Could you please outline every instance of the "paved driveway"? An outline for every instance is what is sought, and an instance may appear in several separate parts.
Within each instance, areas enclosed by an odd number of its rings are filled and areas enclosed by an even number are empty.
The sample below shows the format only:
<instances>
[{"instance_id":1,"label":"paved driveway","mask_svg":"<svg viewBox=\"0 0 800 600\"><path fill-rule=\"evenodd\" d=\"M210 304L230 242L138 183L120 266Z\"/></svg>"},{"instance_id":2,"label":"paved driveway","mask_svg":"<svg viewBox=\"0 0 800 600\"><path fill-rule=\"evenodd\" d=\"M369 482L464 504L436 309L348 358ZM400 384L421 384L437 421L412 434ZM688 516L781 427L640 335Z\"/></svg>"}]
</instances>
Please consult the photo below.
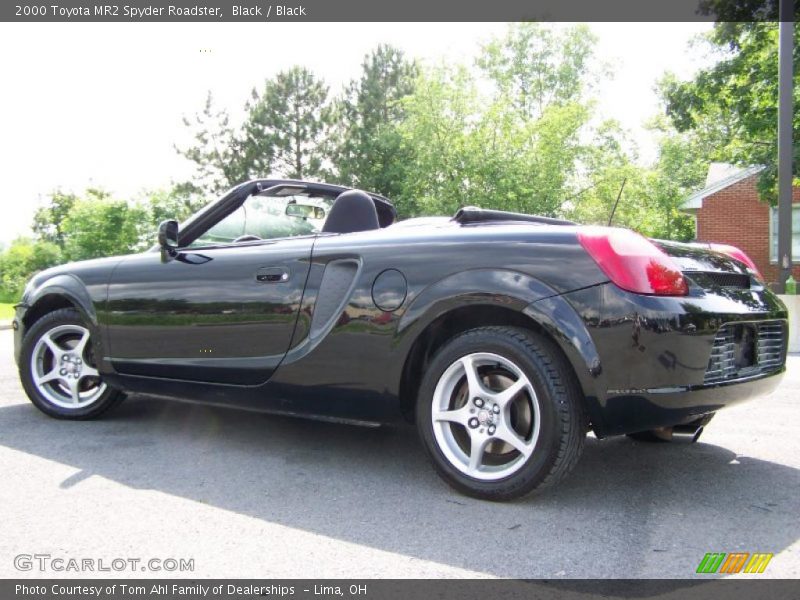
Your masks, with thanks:
<instances>
[{"instance_id":1,"label":"paved driveway","mask_svg":"<svg viewBox=\"0 0 800 600\"><path fill-rule=\"evenodd\" d=\"M45 417L31 406L20 389L11 353L11 331L0 331L0 503L3 513L0 540L0 577L41 576L37 571L19 573L13 566L18 554L48 554L54 558L88 558L108 564L115 558L194 558L194 573L174 573L182 577L690 577L705 552L775 552L765 575L800 578L800 357L790 357L789 375L776 395L718 414L698 444L645 445L623 438L588 442L582 461L567 482L547 494L504 505L468 499L451 491L432 473L412 428L363 429L167 402L145 397L131 397L109 417L95 422L62 422ZM92 573L49 572L50 576L86 576Z\"/></svg>"}]
</instances>

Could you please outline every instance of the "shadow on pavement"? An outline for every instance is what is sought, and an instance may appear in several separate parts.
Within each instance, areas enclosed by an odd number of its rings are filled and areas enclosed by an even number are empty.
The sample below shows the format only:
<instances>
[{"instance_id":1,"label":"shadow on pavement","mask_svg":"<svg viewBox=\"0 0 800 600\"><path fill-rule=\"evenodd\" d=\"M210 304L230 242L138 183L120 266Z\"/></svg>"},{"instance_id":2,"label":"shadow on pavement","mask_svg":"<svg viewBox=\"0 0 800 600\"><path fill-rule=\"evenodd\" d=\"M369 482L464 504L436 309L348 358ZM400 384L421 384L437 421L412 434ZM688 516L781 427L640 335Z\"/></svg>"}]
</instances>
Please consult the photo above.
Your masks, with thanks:
<instances>
[{"instance_id":1,"label":"shadow on pavement","mask_svg":"<svg viewBox=\"0 0 800 600\"><path fill-rule=\"evenodd\" d=\"M94 423L51 420L26 403L0 408L0 445L81 469L59 484L64 488L79 486L84 479L97 475L137 489L152 489L268 521L371 547L503 577L553 576L541 563L562 564L566 577L690 577L705 552L754 551L777 553L797 540L800 527L800 470L736 454L710 444L644 445L622 438L599 441L590 437L580 464L565 482L541 495L502 505L469 499L452 491L435 476L411 427L365 429L137 397L129 399L110 416ZM476 541L486 552L475 553Z\"/></svg>"}]
</instances>

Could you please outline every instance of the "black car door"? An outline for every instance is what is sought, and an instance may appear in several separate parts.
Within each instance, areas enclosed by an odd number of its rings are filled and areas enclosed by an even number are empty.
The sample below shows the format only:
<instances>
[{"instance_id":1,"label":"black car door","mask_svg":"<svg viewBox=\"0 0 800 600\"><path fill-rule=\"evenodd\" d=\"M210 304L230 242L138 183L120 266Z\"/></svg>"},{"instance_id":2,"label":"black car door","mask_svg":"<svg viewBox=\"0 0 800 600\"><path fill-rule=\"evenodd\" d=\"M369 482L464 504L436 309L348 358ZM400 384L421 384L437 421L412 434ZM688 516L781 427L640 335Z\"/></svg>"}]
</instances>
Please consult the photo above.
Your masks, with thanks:
<instances>
[{"instance_id":1,"label":"black car door","mask_svg":"<svg viewBox=\"0 0 800 600\"><path fill-rule=\"evenodd\" d=\"M126 258L116 269L110 282L105 320L107 325L108 352L116 370L121 373L210 382L252 384L266 381L289 349L309 266L314 237L309 236L253 245L181 251L175 259L162 263L159 253L147 253Z\"/></svg>"},{"instance_id":2,"label":"black car door","mask_svg":"<svg viewBox=\"0 0 800 600\"><path fill-rule=\"evenodd\" d=\"M112 273L103 319L105 324L107 345L105 353L119 373L195 381L252 385L267 381L290 347L308 273L314 239L313 228L309 221L275 214L288 200L253 196L237 210L215 224L197 241L165 261L159 251L126 257Z\"/></svg>"}]
</instances>

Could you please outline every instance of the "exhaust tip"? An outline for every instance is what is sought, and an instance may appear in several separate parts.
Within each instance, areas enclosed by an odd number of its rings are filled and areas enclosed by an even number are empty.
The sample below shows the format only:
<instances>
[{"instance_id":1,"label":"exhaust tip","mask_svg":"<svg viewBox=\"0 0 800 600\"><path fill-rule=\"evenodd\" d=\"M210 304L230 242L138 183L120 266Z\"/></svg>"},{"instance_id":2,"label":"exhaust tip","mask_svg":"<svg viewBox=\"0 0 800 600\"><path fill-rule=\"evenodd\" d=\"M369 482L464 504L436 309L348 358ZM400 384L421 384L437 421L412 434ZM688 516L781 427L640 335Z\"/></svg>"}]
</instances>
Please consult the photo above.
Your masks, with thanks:
<instances>
[{"instance_id":1,"label":"exhaust tip","mask_svg":"<svg viewBox=\"0 0 800 600\"><path fill-rule=\"evenodd\" d=\"M704 430L704 426L688 425L680 425L672 427L672 441L684 441L688 443L695 443L698 441Z\"/></svg>"}]
</instances>

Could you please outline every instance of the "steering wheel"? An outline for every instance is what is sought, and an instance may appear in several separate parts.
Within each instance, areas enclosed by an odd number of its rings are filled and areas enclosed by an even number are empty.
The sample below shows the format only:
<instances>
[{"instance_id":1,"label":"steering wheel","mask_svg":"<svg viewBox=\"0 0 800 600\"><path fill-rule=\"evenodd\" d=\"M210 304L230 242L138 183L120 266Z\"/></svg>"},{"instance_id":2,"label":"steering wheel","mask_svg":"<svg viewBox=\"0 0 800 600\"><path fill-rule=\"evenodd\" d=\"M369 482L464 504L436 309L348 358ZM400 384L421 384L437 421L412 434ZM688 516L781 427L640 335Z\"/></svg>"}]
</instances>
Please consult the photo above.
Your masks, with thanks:
<instances>
[{"instance_id":1,"label":"steering wheel","mask_svg":"<svg viewBox=\"0 0 800 600\"><path fill-rule=\"evenodd\" d=\"M236 244L237 243L251 241L257 241L263 239L258 236L251 234L246 234L234 239L232 243Z\"/></svg>"}]
</instances>

